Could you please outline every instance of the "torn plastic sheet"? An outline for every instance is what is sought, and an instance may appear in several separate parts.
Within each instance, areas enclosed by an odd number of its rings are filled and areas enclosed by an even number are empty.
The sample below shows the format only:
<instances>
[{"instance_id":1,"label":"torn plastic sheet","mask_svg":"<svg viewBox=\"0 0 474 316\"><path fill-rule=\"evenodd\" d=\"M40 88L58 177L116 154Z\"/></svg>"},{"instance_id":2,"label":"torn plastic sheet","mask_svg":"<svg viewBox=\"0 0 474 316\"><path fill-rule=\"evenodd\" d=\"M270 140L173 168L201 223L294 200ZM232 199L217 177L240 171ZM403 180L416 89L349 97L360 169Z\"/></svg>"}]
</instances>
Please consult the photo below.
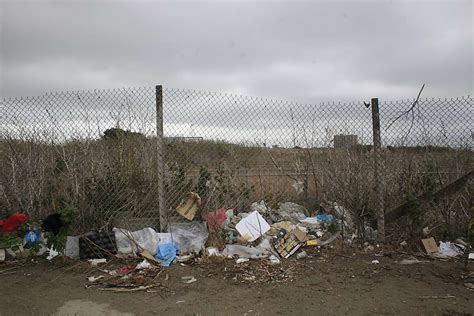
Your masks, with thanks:
<instances>
[{"instance_id":1,"label":"torn plastic sheet","mask_svg":"<svg viewBox=\"0 0 474 316\"><path fill-rule=\"evenodd\" d=\"M208 238L208 231L205 223L193 221L194 222L178 222L170 223L169 228L169 232L171 233L172 241L176 245L178 249L181 254L190 253L199 253L204 246Z\"/></svg>"},{"instance_id":2,"label":"torn plastic sheet","mask_svg":"<svg viewBox=\"0 0 474 316\"><path fill-rule=\"evenodd\" d=\"M445 256L450 257L455 257L462 254L463 250L461 250L461 246L464 250L465 247L461 245L456 244L449 242L443 242L441 241L438 248L438 252Z\"/></svg>"},{"instance_id":3,"label":"torn plastic sheet","mask_svg":"<svg viewBox=\"0 0 474 316\"><path fill-rule=\"evenodd\" d=\"M143 250L147 250L153 255L156 253L157 247L160 241L160 234L153 229L149 227L136 231L132 232L125 229L117 228L113 228L115 235L116 242L117 248L118 253L125 254L131 254L138 255Z\"/></svg>"},{"instance_id":4,"label":"torn plastic sheet","mask_svg":"<svg viewBox=\"0 0 474 316\"><path fill-rule=\"evenodd\" d=\"M237 256L240 258L248 258L255 259L268 257L270 255L275 255L276 253L273 248L269 240L270 239L263 239L258 246L254 247L232 244L226 245L225 249L223 250L222 255L226 257L232 257Z\"/></svg>"}]
</instances>

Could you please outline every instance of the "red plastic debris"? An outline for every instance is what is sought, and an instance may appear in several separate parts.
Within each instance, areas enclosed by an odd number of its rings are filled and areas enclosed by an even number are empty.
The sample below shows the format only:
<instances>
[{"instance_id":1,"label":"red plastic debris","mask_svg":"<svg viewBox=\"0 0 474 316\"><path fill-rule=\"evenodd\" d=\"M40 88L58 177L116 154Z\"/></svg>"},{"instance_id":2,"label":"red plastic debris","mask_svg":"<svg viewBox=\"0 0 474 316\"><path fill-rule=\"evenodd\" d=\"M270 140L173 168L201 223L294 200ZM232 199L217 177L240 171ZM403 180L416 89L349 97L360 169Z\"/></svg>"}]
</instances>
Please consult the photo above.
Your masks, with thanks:
<instances>
[{"instance_id":1,"label":"red plastic debris","mask_svg":"<svg viewBox=\"0 0 474 316\"><path fill-rule=\"evenodd\" d=\"M116 273L119 274L125 274L123 275L130 273L130 272L135 270L135 266L127 265L121 267L117 269L116 268Z\"/></svg>"},{"instance_id":2,"label":"red plastic debris","mask_svg":"<svg viewBox=\"0 0 474 316\"><path fill-rule=\"evenodd\" d=\"M16 213L5 219L1 219L0 222L0 232L4 232L5 233L10 232L14 232L20 225L25 224L28 219L28 215L26 214L20 213Z\"/></svg>"},{"instance_id":3,"label":"red plastic debris","mask_svg":"<svg viewBox=\"0 0 474 316\"><path fill-rule=\"evenodd\" d=\"M213 232L217 229L221 227L223 225L227 218L227 216L224 208L220 208L214 212L209 212L206 216L207 223L209 231L209 232Z\"/></svg>"}]
</instances>

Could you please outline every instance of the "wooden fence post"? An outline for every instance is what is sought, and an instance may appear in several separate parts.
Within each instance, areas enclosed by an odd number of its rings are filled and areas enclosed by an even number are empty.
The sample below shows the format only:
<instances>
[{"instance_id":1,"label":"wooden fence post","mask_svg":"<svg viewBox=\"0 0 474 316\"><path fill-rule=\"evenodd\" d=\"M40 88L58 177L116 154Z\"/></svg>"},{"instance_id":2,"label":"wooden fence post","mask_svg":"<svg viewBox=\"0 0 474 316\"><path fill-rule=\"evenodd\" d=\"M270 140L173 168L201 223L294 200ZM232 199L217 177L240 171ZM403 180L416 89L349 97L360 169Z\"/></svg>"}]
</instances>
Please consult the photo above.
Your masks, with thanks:
<instances>
[{"instance_id":1,"label":"wooden fence post","mask_svg":"<svg viewBox=\"0 0 474 316\"><path fill-rule=\"evenodd\" d=\"M165 203L164 192L164 178L165 174L164 169L164 150L163 117L163 95L162 90L163 90L161 85L156 85L156 118L157 154L157 187L158 201L159 217L160 231L163 232L166 230L168 218L167 217L167 212Z\"/></svg>"},{"instance_id":2,"label":"wooden fence post","mask_svg":"<svg viewBox=\"0 0 474 316\"><path fill-rule=\"evenodd\" d=\"M376 195L377 219L377 223L378 241L384 244L385 240L384 208L383 191L383 186L382 175L381 173L383 164L381 154L381 143L380 124L380 120L378 98L372 98L371 101L372 116L373 132L374 166L375 193Z\"/></svg>"}]
</instances>

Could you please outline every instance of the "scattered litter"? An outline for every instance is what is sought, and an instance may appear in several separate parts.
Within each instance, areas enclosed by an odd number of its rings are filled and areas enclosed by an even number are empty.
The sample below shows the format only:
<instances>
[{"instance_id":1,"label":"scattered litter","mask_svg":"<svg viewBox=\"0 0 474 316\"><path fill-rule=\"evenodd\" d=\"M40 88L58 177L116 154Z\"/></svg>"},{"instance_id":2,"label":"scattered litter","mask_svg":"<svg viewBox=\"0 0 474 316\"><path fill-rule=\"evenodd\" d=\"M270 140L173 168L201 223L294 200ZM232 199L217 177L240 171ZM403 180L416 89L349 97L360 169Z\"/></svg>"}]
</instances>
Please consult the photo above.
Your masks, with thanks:
<instances>
[{"instance_id":1,"label":"scattered litter","mask_svg":"<svg viewBox=\"0 0 474 316\"><path fill-rule=\"evenodd\" d=\"M272 224L270 230L265 234L268 234L272 236L276 236L280 230L280 229L284 229L287 231L291 231L295 229L296 227L296 225L289 221L281 221Z\"/></svg>"},{"instance_id":2,"label":"scattered litter","mask_svg":"<svg viewBox=\"0 0 474 316\"><path fill-rule=\"evenodd\" d=\"M463 245L461 246L467 247L468 245L468 243L462 239L460 238L459 238L455 240L455 243L458 244Z\"/></svg>"},{"instance_id":3,"label":"scattered litter","mask_svg":"<svg viewBox=\"0 0 474 316\"><path fill-rule=\"evenodd\" d=\"M445 256L450 257L455 257L462 254L464 252L459 248L458 248L456 244L449 242L440 242L439 249L439 253L440 253ZM461 247L463 247L462 244Z\"/></svg>"},{"instance_id":4,"label":"scattered litter","mask_svg":"<svg viewBox=\"0 0 474 316\"><path fill-rule=\"evenodd\" d=\"M94 231L80 237L79 241L80 259L93 259L106 258L117 253L117 246L114 231L110 232L100 231L98 232Z\"/></svg>"},{"instance_id":5,"label":"scattered litter","mask_svg":"<svg viewBox=\"0 0 474 316\"><path fill-rule=\"evenodd\" d=\"M270 262L272 265L279 264L281 263L280 259L276 256L275 255L271 255L269 258Z\"/></svg>"},{"instance_id":6,"label":"scattered litter","mask_svg":"<svg viewBox=\"0 0 474 316\"><path fill-rule=\"evenodd\" d=\"M334 213L337 217L343 221L345 231L346 230L353 230L354 226L352 218L350 214L352 214L345 207L334 202L333 205Z\"/></svg>"},{"instance_id":7,"label":"scattered litter","mask_svg":"<svg viewBox=\"0 0 474 316\"><path fill-rule=\"evenodd\" d=\"M317 222L322 223L332 223L335 219L333 215L324 213L321 213L317 215L316 214L315 218Z\"/></svg>"},{"instance_id":8,"label":"scattered litter","mask_svg":"<svg viewBox=\"0 0 474 316\"><path fill-rule=\"evenodd\" d=\"M144 260L136 265L135 269L148 269L152 267L152 266L145 258Z\"/></svg>"},{"instance_id":9,"label":"scattered litter","mask_svg":"<svg viewBox=\"0 0 474 316\"><path fill-rule=\"evenodd\" d=\"M25 234L24 239L23 246L27 247L31 247L38 243L40 241L41 237L39 230L30 230Z\"/></svg>"},{"instance_id":10,"label":"scattered litter","mask_svg":"<svg viewBox=\"0 0 474 316\"><path fill-rule=\"evenodd\" d=\"M295 235L283 229L281 229L278 234L275 238L273 243L276 251L281 257L286 258L290 257L293 254L301 247L301 243Z\"/></svg>"},{"instance_id":11,"label":"scattered litter","mask_svg":"<svg viewBox=\"0 0 474 316\"><path fill-rule=\"evenodd\" d=\"M405 241L404 241L400 243L401 248L402 247L406 247L408 243Z\"/></svg>"},{"instance_id":12,"label":"scattered litter","mask_svg":"<svg viewBox=\"0 0 474 316\"><path fill-rule=\"evenodd\" d=\"M205 223L195 222L176 222L170 223L169 227L169 231L172 235L173 239L173 242L179 250L181 254L192 253L199 253L204 246L208 238L208 231Z\"/></svg>"},{"instance_id":13,"label":"scattered litter","mask_svg":"<svg viewBox=\"0 0 474 316\"><path fill-rule=\"evenodd\" d=\"M225 257L232 257L236 256L240 258L249 258L256 259L260 258L265 257L269 254L269 251L260 247L261 248L256 247L252 247L240 245L236 245L232 244L233 245L227 245L222 253Z\"/></svg>"},{"instance_id":14,"label":"scattered litter","mask_svg":"<svg viewBox=\"0 0 474 316\"><path fill-rule=\"evenodd\" d=\"M404 259L399 262L402 265L410 265L414 264L425 263L429 261L421 261L414 257L409 257L411 258Z\"/></svg>"},{"instance_id":15,"label":"scattered litter","mask_svg":"<svg viewBox=\"0 0 474 316\"><path fill-rule=\"evenodd\" d=\"M131 265L125 265L115 270L117 274L125 275L135 270L135 267Z\"/></svg>"},{"instance_id":16,"label":"scattered litter","mask_svg":"<svg viewBox=\"0 0 474 316\"><path fill-rule=\"evenodd\" d=\"M46 259L49 261L51 261L51 260L59 255L59 252L52 248L50 248L49 251L49 253Z\"/></svg>"},{"instance_id":17,"label":"scattered litter","mask_svg":"<svg viewBox=\"0 0 474 316\"><path fill-rule=\"evenodd\" d=\"M87 278L89 282L94 282L103 278L105 277L103 276L89 276L91 277L87 277Z\"/></svg>"},{"instance_id":18,"label":"scattered litter","mask_svg":"<svg viewBox=\"0 0 474 316\"><path fill-rule=\"evenodd\" d=\"M318 240L314 239L312 240L310 240L306 241L306 245L309 246L317 246L318 244Z\"/></svg>"},{"instance_id":19,"label":"scattered litter","mask_svg":"<svg viewBox=\"0 0 474 316\"><path fill-rule=\"evenodd\" d=\"M251 204L250 209L253 213L253 211L257 211L258 213L263 214L267 213L268 208L267 207L265 204L265 203L263 200L259 202L255 202Z\"/></svg>"},{"instance_id":20,"label":"scattered litter","mask_svg":"<svg viewBox=\"0 0 474 316\"><path fill-rule=\"evenodd\" d=\"M160 263L149 251L145 250L146 251L141 252L141 256L146 259L150 262L157 264L161 264Z\"/></svg>"},{"instance_id":21,"label":"scattered litter","mask_svg":"<svg viewBox=\"0 0 474 316\"><path fill-rule=\"evenodd\" d=\"M302 223L305 223L310 225L319 226L320 223L319 223L315 217L309 217L305 218L299 221Z\"/></svg>"},{"instance_id":22,"label":"scattered litter","mask_svg":"<svg viewBox=\"0 0 474 316\"><path fill-rule=\"evenodd\" d=\"M186 303L185 302L184 300L179 300L175 302L177 303L176 304Z\"/></svg>"},{"instance_id":23,"label":"scattered litter","mask_svg":"<svg viewBox=\"0 0 474 316\"><path fill-rule=\"evenodd\" d=\"M108 261L104 258L100 259L89 259L88 261L91 265L96 266L100 264L106 263Z\"/></svg>"},{"instance_id":24,"label":"scattered litter","mask_svg":"<svg viewBox=\"0 0 474 316\"><path fill-rule=\"evenodd\" d=\"M21 225L25 223L28 219L28 215L23 213L15 213L8 217L9 218L0 219L0 232L5 233L9 232L13 232Z\"/></svg>"},{"instance_id":25,"label":"scattered litter","mask_svg":"<svg viewBox=\"0 0 474 316\"><path fill-rule=\"evenodd\" d=\"M70 258L75 259L79 258L80 253L79 246L79 237L77 236L67 236L66 240L65 251L65 255Z\"/></svg>"},{"instance_id":26,"label":"scattered litter","mask_svg":"<svg viewBox=\"0 0 474 316\"><path fill-rule=\"evenodd\" d=\"M237 265L238 264L246 262L247 262L251 259L245 258L240 258L236 260Z\"/></svg>"},{"instance_id":27,"label":"scattered litter","mask_svg":"<svg viewBox=\"0 0 474 316\"><path fill-rule=\"evenodd\" d=\"M474 260L474 253L469 253L468 258L468 259L473 260Z\"/></svg>"},{"instance_id":28,"label":"scattered litter","mask_svg":"<svg viewBox=\"0 0 474 316\"><path fill-rule=\"evenodd\" d=\"M431 254L439 251L435 240L432 236L431 238L423 239L421 241L427 254Z\"/></svg>"},{"instance_id":29,"label":"scattered litter","mask_svg":"<svg viewBox=\"0 0 474 316\"><path fill-rule=\"evenodd\" d=\"M301 250L301 252L297 254L296 258L298 259L302 259L308 257L307 253L303 250L302 252Z\"/></svg>"},{"instance_id":30,"label":"scattered litter","mask_svg":"<svg viewBox=\"0 0 474 316\"><path fill-rule=\"evenodd\" d=\"M191 261L194 257L194 255L193 254L190 254L186 255L181 255L176 257L176 261L180 263L185 263Z\"/></svg>"},{"instance_id":31,"label":"scattered litter","mask_svg":"<svg viewBox=\"0 0 474 316\"><path fill-rule=\"evenodd\" d=\"M214 212L209 212L205 215L208 227L209 232L213 232L222 227L226 221L227 219L226 211L224 208L220 208Z\"/></svg>"},{"instance_id":32,"label":"scattered litter","mask_svg":"<svg viewBox=\"0 0 474 316\"><path fill-rule=\"evenodd\" d=\"M183 282L184 283L188 284L196 282L198 280L193 276L184 276L181 278Z\"/></svg>"},{"instance_id":33,"label":"scattered litter","mask_svg":"<svg viewBox=\"0 0 474 316\"><path fill-rule=\"evenodd\" d=\"M166 235L157 233L154 229L148 227L137 231L132 232L125 229L117 228L113 228L113 230L115 237L117 248L118 253L123 254L131 254L135 255L139 254L143 250L147 250L153 255L155 254L157 245L160 241L160 237L164 238L168 237Z\"/></svg>"},{"instance_id":34,"label":"scattered litter","mask_svg":"<svg viewBox=\"0 0 474 316\"><path fill-rule=\"evenodd\" d=\"M295 203L289 202L284 202L286 203L281 203L279 209L271 213L276 213L279 218L275 220L275 214L272 219L276 222L283 220L285 220L290 221L296 224L308 217L308 213L306 209L302 206Z\"/></svg>"},{"instance_id":35,"label":"scattered litter","mask_svg":"<svg viewBox=\"0 0 474 316\"><path fill-rule=\"evenodd\" d=\"M158 245L155 257L160 261L161 266L165 267L169 267L171 264L176 258L177 253L177 249L175 245L172 243L167 243L163 244Z\"/></svg>"},{"instance_id":36,"label":"scattered litter","mask_svg":"<svg viewBox=\"0 0 474 316\"><path fill-rule=\"evenodd\" d=\"M180 204L177 206L176 211L182 216L191 222L194 218L198 208L201 204L201 200L200 196L196 193L192 192L189 192L186 197L186 198L182 200Z\"/></svg>"},{"instance_id":37,"label":"scattered litter","mask_svg":"<svg viewBox=\"0 0 474 316\"><path fill-rule=\"evenodd\" d=\"M6 256L5 251L5 249L0 249L0 261L4 261Z\"/></svg>"},{"instance_id":38,"label":"scattered litter","mask_svg":"<svg viewBox=\"0 0 474 316\"><path fill-rule=\"evenodd\" d=\"M256 211L254 211L240 221L236 226L237 231L248 241L251 242L255 240L264 234L269 230L270 230L270 226L266 220Z\"/></svg>"},{"instance_id":39,"label":"scattered litter","mask_svg":"<svg viewBox=\"0 0 474 316\"><path fill-rule=\"evenodd\" d=\"M474 283L468 282L469 283L464 283L464 286L469 289L472 290L474 290Z\"/></svg>"},{"instance_id":40,"label":"scattered litter","mask_svg":"<svg viewBox=\"0 0 474 316\"><path fill-rule=\"evenodd\" d=\"M216 247L211 247L207 248L207 250L208 256L221 256L220 252L219 251Z\"/></svg>"},{"instance_id":41,"label":"scattered litter","mask_svg":"<svg viewBox=\"0 0 474 316\"><path fill-rule=\"evenodd\" d=\"M379 260L372 260L372 262L370 263L375 264L379 264L380 263Z\"/></svg>"}]
</instances>

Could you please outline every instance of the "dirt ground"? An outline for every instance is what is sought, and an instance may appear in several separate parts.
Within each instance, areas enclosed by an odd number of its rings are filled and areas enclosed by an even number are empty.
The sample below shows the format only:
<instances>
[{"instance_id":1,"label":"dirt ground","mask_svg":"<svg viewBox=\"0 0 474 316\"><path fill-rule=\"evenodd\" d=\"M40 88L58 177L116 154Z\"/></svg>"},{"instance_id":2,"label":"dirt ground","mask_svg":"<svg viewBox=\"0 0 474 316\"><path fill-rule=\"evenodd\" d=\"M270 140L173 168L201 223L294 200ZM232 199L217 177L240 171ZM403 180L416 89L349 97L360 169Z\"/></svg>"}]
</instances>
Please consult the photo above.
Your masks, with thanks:
<instances>
[{"instance_id":1,"label":"dirt ground","mask_svg":"<svg viewBox=\"0 0 474 316\"><path fill-rule=\"evenodd\" d=\"M0 264L0 315L225 315L396 315L400 314L415 315L474 315L474 292L463 285L473 277L473 261L465 272L461 260L443 261L417 257L426 262L409 265L400 265L400 260L407 258L407 254L393 253L378 257L375 253L361 254L346 248L346 251L308 251L309 257L299 260L291 258L278 265L269 265L266 260L253 260L237 265L233 259L208 260L187 265L175 264L158 275L155 281L158 286L149 292L119 293L86 287L88 276L102 274L86 262L66 262L62 258L50 263L44 260ZM198 280L190 284L183 283L181 276L193 275ZM104 268L123 263L112 262L100 268ZM379 260L377 265L371 260Z\"/></svg>"}]
</instances>

